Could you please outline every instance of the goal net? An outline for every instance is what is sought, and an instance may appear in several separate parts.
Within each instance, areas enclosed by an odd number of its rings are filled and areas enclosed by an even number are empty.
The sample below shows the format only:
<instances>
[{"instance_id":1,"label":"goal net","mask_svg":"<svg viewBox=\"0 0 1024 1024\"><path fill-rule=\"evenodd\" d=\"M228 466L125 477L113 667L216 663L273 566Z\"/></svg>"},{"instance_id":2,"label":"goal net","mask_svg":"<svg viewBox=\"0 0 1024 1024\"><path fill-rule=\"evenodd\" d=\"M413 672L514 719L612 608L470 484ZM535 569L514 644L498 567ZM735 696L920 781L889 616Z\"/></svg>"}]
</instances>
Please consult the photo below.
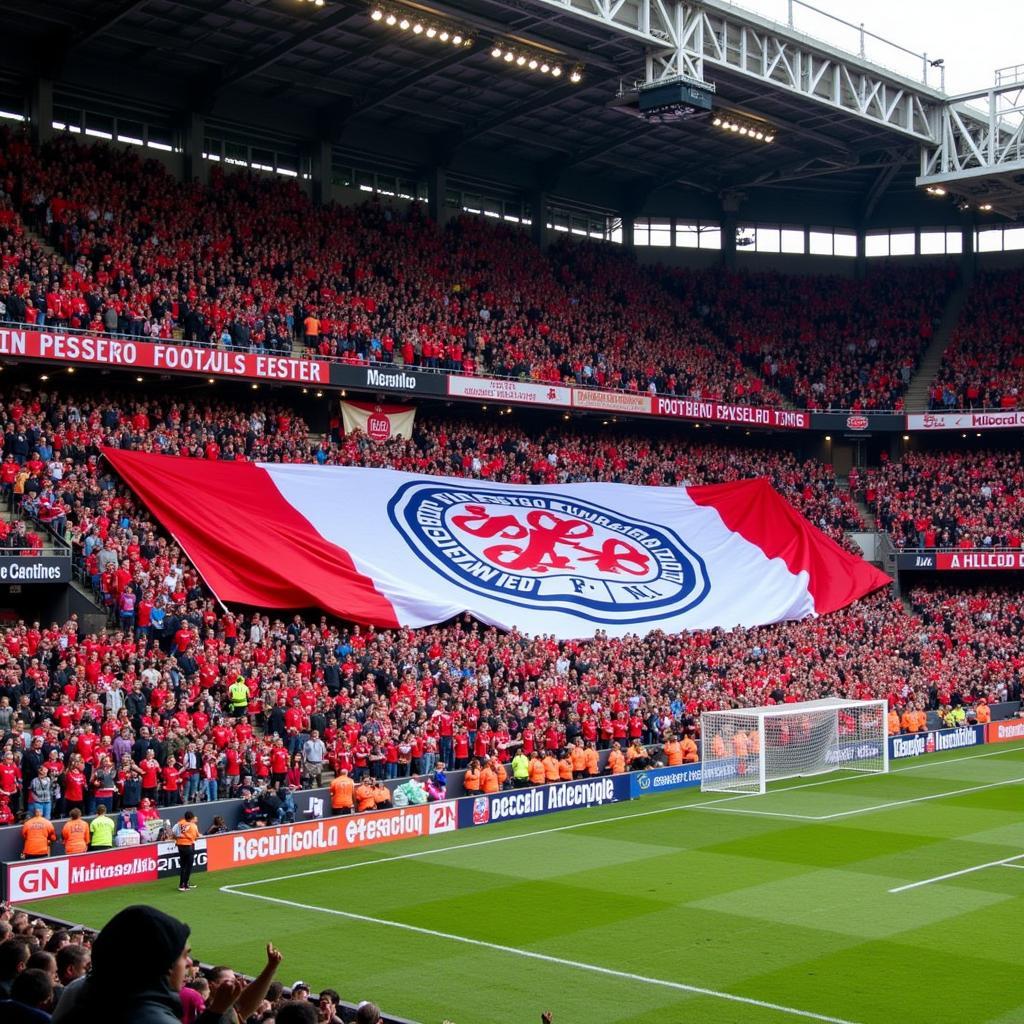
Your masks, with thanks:
<instances>
[{"instance_id":1,"label":"goal net","mask_svg":"<svg viewBox=\"0 0 1024 1024\"><path fill-rule=\"evenodd\" d=\"M707 712L701 715L701 791L721 792L764 793L768 782L841 770L881 773L888 771L887 704L885 700L858 701L832 698L766 707Z\"/></svg>"}]
</instances>

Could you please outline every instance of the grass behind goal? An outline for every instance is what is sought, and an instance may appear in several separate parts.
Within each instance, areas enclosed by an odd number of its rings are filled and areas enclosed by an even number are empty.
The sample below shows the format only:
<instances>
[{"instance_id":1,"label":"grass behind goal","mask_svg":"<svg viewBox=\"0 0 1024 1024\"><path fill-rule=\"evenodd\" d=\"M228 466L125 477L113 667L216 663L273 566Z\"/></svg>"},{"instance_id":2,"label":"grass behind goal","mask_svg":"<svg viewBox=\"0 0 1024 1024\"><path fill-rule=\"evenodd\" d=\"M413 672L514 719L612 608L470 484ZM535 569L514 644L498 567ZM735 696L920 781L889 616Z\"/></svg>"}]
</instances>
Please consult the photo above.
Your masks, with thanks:
<instances>
[{"instance_id":1,"label":"grass behind goal","mask_svg":"<svg viewBox=\"0 0 1024 1024\"><path fill-rule=\"evenodd\" d=\"M380 847L196 877L200 888L185 895L175 891L174 880L35 904L40 910L97 927L128 902L149 902L189 921L196 955L252 973L260 968L261 943L271 938L285 953L280 980L335 986L350 1002L371 997L389 1011L430 1024L524 1024L551 1008L556 1024L614 1024L647 1020L700 1024L766 1024L818 1020L867 1024L961 1022L1016 1024L1024 1019L1024 992L1019 984L1020 940L1024 913L1024 746L1007 746L896 763L888 775L836 775L781 784L758 798L684 792ZM892 889L1007 858L1018 860L893 893Z\"/></svg>"}]
</instances>

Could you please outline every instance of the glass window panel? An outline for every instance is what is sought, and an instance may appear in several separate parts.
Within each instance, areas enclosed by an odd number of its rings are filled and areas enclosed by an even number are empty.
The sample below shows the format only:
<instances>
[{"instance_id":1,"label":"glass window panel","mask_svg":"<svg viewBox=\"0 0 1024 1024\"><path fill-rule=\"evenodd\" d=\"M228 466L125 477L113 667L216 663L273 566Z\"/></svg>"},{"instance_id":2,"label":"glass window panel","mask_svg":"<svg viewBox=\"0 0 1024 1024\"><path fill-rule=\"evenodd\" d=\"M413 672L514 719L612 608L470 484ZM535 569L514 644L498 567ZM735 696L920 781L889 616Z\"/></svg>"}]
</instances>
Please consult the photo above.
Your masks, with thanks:
<instances>
[{"instance_id":1,"label":"glass window panel","mask_svg":"<svg viewBox=\"0 0 1024 1024\"><path fill-rule=\"evenodd\" d=\"M683 223L677 222L675 230L675 245L679 247L692 248L697 248L699 241L699 231L697 223Z\"/></svg>"},{"instance_id":2,"label":"glass window panel","mask_svg":"<svg viewBox=\"0 0 1024 1024\"><path fill-rule=\"evenodd\" d=\"M721 229L719 225L706 224L700 226L699 234L700 246L701 249L708 249L721 250Z\"/></svg>"},{"instance_id":3,"label":"glass window panel","mask_svg":"<svg viewBox=\"0 0 1024 1024\"><path fill-rule=\"evenodd\" d=\"M780 229L773 227L756 227L756 252L777 253L781 251L781 242Z\"/></svg>"},{"instance_id":4,"label":"glass window panel","mask_svg":"<svg viewBox=\"0 0 1024 1024\"><path fill-rule=\"evenodd\" d=\"M1002 228L989 229L979 230L977 234L977 252L995 252L1002 251Z\"/></svg>"},{"instance_id":5,"label":"glass window panel","mask_svg":"<svg viewBox=\"0 0 1024 1024\"><path fill-rule=\"evenodd\" d=\"M1003 244L1005 250L1015 250L1024 249L1024 228L1018 227L1012 228L1005 228L1003 235Z\"/></svg>"},{"instance_id":6,"label":"glass window panel","mask_svg":"<svg viewBox=\"0 0 1024 1024\"><path fill-rule=\"evenodd\" d=\"M885 257L889 255L889 234L867 234L865 241L865 255L870 258L877 257Z\"/></svg>"},{"instance_id":7,"label":"glass window panel","mask_svg":"<svg viewBox=\"0 0 1024 1024\"><path fill-rule=\"evenodd\" d=\"M650 239L649 244L653 246L667 247L672 245L672 235L671 220L663 218L652 218L650 221Z\"/></svg>"},{"instance_id":8,"label":"glass window panel","mask_svg":"<svg viewBox=\"0 0 1024 1024\"><path fill-rule=\"evenodd\" d=\"M805 251L805 233L803 229L799 229L781 228L781 252L786 253L803 254Z\"/></svg>"},{"instance_id":9,"label":"glass window panel","mask_svg":"<svg viewBox=\"0 0 1024 1024\"><path fill-rule=\"evenodd\" d=\"M838 231L834 233L834 255L841 257L851 258L855 258L857 254L857 237L855 233L841 232Z\"/></svg>"},{"instance_id":10,"label":"glass window panel","mask_svg":"<svg viewBox=\"0 0 1024 1024\"><path fill-rule=\"evenodd\" d=\"M920 251L922 255L941 255L945 254L946 232L942 231L922 231L920 237Z\"/></svg>"},{"instance_id":11,"label":"glass window panel","mask_svg":"<svg viewBox=\"0 0 1024 1024\"><path fill-rule=\"evenodd\" d=\"M829 231L811 230L809 233L809 250L811 255L833 255L833 233Z\"/></svg>"},{"instance_id":12,"label":"glass window panel","mask_svg":"<svg viewBox=\"0 0 1024 1024\"><path fill-rule=\"evenodd\" d=\"M915 255L915 241L913 232L899 232L890 234L890 254L893 256Z\"/></svg>"}]
</instances>

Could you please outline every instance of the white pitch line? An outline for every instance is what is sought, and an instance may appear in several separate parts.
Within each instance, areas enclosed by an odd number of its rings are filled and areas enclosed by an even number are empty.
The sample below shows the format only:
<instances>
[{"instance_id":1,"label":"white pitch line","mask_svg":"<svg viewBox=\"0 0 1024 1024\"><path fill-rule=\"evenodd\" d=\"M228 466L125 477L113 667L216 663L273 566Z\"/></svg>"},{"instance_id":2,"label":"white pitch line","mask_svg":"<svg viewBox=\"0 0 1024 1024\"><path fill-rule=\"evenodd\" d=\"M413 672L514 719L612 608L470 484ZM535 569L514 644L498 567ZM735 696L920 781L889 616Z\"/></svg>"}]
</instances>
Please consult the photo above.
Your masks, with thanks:
<instances>
[{"instance_id":1,"label":"white pitch line","mask_svg":"<svg viewBox=\"0 0 1024 1024\"><path fill-rule=\"evenodd\" d=\"M944 881L993 867L1004 866L1010 866L1013 861L1024 859L1024 853L1015 856L985 863L907 884L888 890L892 894L899 893L938 882Z\"/></svg>"},{"instance_id":2,"label":"white pitch line","mask_svg":"<svg viewBox=\"0 0 1024 1024\"><path fill-rule=\"evenodd\" d=\"M1014 779L935 794L875 805L871 807L840 812L821 816L814 820L827 821L863 813L871 813L896 807L905 806L938 799L942 799L957 795L981 791L1024 782L1024 776Z\"/></svg>"},{"instance_id":3,"label":"white pitch line","mask_svg":"<svg viewBox=\"0 0 1024 1024\"><path fill-rule=\"evenodd\" d=\"M389 927L535 960L584 971L751 1006L805 1019L834 1024L855 1024L844 1019L689 984L651 977L495 943L409 924L336 909L321 907L222 887L222 891L230 891L234 894L299 909L329 914L366 923Z\"/></svg>"},{"instance_id":4,"label":"white pitch line","mask_svg":"<svg viewBox=\"0 0 1024 1024\"><path fill-rule=\"evenodd\" d=\"M1009 863L1005 862L1002 865L1003 867L1024 870L1024 864Z\"/></svg>"}]
</instances>

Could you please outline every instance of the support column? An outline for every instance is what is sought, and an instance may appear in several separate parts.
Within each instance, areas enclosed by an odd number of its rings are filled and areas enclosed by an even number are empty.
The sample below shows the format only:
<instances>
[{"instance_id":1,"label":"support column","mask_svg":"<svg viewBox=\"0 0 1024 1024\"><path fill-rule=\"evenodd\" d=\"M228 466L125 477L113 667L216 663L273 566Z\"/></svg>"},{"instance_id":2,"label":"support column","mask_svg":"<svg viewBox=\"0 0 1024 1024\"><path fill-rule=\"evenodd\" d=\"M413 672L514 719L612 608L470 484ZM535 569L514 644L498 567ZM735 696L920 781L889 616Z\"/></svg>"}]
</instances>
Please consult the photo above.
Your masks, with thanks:
<instances>
[{"instance_id":1,"label":"support column","mask_svg":"<svg viewBox=\"0 0 1024 1024\"><path fill-rule=\"evenodd\" d=\"M623 242L623 246L632 250L634 246L635 215L631 212L621 214L621 219Z\"/></svg>"},{"instance_id":2,"label":"support column","mask_svg":"<svg viewBox=\"0 0 1024 1024\"><path fill-rule=\"evenodd\" d=\"M331 201L332 195L333 151L332 144L328 141L321 139L309 142L306 147L309 156L312 190L311 195L315 205L321 206Z\"/></svg>"},{"instance_id":3,"label":"support column","mask_svg":"<svg viewBox=\"0 0 1024 1024\"><path fill-rule=\"evenodd\" d=\"M34 142L40 144L49 140L53 134L54 105L53 98L53 83L51 79L40 78L33 80L30 88L29 103L30 131Z\"/></svg>"},{"instance_id":4,"label":"support column","mask_svg":"<svg viewBox=\"0 0 1024 1024\"><path fill-rule=\"evenodd\" d=\"M200 184L207 184L209 177L209 162L203 158L205 139L205 119L203 115L193 112L185 114L183 129L183 177L186 182L196 181Z\"/></svg>"},{"instance_id":5,"label":"support column","mask_svg":"<svg viewBox=\"0 0 1024 1024\"><path fill-rule=\"evenodd\" d=\"M866 232L862 225L856 230L856 246L855 275L856 279L861 280L866 276L867 261L866 252Z\"/></svg>"},{"instance_id":6,"label":"support column","mask_svg":"<svg viewBox=\"0 0 1024 1024\"><path fill-rule=\"evenodd\" d=\"M721 264L727 269L734 269L736 265L736 233L738 221L738 213L742 198L740 194L733 192L724 192L721 197L722 211L720 222L721 242Z\"/></svg>"},{"instance_id":7,"label":"support column","mask_svg":"<svg viewBox=\"0 0 1024 1024\"><path fill-rule=\"evenodd\" d=\"M736 232L738 220L736 212L724 212L720 221L721 241L721 263L727 269L735 269L736 263Z\"/></svg>"},{"instance_id":8,"label":"support column","mask_svg":"<svg viewBox=\"0 0 1024 1024\"><path fill-rule=\"evenodd\" d=\"M430 219L440 226L444 225L446 214L447 175L445 166L433 165L427 169L428 212Z\"/></svg>"},{"instance_id":9,"label":"support column","mask_svg":"<svg viewBox=\"0 0 1024 1024\"><path fill-rule=\"evenodd\" d=\"M973 280L976 270L975 235L976 224L971 219L965 218L962 223L961 229L962 243L962 249L960 261L960 271L964 282L969 283Z\"/></svg>"},{"instance_id":10,"label":"support column","mask_svg":"<svg viewBox=\"0 0 1024 1024\"><path fill-rule=\"evenodd\" d=\"M547 192L538 189L531 192L529 196L530 217L532 222L531 231L531 236L534 243L540 247L544 246L546 235Z\"/></svg>"}]
</instances>

